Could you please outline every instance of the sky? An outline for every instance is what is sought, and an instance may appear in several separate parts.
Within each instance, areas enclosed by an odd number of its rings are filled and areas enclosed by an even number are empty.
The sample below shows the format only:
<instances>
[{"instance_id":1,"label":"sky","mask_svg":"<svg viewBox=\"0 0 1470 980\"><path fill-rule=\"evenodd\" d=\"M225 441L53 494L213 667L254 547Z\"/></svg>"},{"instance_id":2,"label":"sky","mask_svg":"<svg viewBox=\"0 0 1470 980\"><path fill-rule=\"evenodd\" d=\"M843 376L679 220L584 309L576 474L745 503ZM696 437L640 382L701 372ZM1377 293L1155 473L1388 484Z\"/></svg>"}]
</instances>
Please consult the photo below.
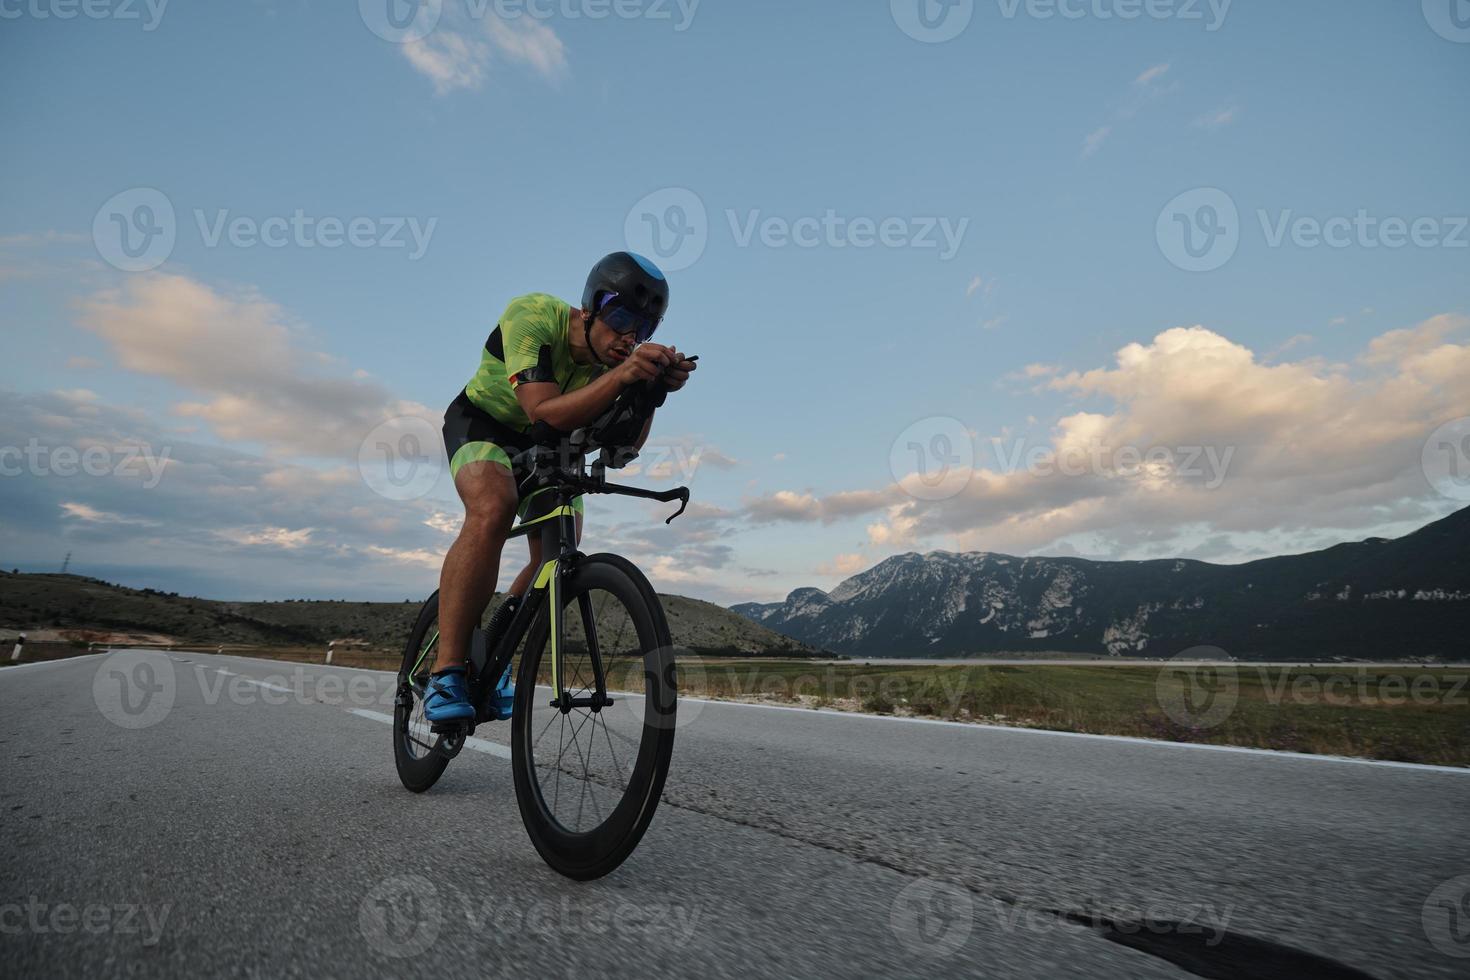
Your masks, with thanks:
<instances>
[{"instance_id":1,"label":"sky","mask_svg":"<svg viewBox=\"0 0 1470 980\"><path fill-rule=\"evenodd\" d=\"M462 516L438 439L442 411L473 373L484 339L512 297L541 290L575 302L593 261L630 247L667 268L673 300L657 339L700 356L700 371L660 412L643 458L619 478L644 486L690 485L695 505L670 527L663 505L592 499L583 550L624 552L663 590L726 603L778 600L798 586L828 587L897 553L943 550L1130 560L1182 556L1229 563L1409 531L1470 502L1470 113L1470 12L1462 0L1380 3L1333 0L785 0L362 0L358 3L0 0L0 154L0 566L75 571L129 584L224 598L414 599L430 592ZM524 560L516 549L503 565L503 585Z\"/></svg>"}]
</instances>

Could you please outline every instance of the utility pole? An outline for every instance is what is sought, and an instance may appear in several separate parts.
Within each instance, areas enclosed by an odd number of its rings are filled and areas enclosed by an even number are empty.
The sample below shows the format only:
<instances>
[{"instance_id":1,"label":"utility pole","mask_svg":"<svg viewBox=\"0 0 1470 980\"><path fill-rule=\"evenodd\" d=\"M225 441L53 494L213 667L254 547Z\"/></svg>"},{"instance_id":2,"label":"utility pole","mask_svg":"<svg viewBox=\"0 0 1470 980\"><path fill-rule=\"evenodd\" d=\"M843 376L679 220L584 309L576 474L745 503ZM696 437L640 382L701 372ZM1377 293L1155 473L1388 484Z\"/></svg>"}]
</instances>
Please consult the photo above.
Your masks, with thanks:
<instances>
[{"instance_id":1,"label":"utility pole","mask_svg":"<svg viewBox=\"0 0 1470 980\"><path fill-rule=\"evenodd\" d=\"M64 559L61 569L61 574L66 574L68 569L70 560L72 556L71 552L67 552Z\"/></svg>"}]
</instances>

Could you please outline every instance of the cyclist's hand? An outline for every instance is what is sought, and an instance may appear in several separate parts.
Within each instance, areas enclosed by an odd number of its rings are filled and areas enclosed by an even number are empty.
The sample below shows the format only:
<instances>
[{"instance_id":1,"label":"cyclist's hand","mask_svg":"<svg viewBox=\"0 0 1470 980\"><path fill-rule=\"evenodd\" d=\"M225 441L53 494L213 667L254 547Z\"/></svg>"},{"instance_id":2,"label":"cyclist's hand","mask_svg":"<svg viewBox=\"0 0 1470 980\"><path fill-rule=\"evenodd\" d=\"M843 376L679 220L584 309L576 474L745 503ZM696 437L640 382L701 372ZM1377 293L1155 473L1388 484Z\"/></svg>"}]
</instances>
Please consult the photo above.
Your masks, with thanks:
<instances>
[{"instance_id":1,"label":"cyclist's hand","mask_svg":"<svg viewBox=\"0 0 1470 980\"><path fill-rule=\"evenodd\" d=\"M673 354L674 360L663 374L661 383L669 391L678 391L684 387L693 371L697 369L697 364L675 350Z\"/></svg>"},{"instance_id":2,"label":"cyclist's hand","mask_svg":"<svg viewBox=\"0 0 1470 980\"><path fill-rule=\"evenodd\" d=\"M615 369L618 373L619 381L625 386L653 380L659 376L667 366L673 362L676 352L671 348L650 342L638 346L627 359Z\"/></svg>"}]
</instances>

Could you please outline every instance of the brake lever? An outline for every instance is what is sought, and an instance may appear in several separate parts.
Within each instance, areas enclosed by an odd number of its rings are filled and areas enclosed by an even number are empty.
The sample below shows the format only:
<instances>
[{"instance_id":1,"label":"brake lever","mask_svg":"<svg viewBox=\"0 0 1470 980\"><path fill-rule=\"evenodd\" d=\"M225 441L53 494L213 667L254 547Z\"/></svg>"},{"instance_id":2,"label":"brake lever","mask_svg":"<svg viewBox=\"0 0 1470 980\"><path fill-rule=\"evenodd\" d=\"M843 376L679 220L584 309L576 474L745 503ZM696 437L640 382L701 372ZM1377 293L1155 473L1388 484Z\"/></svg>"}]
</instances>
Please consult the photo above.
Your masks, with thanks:
<instances>
[{"instance_id":1,"label":"brake lever","mask_svg":"<svg viewBox=\"0 0 1470 980\"><path fill-rule=\"evenodd\" d=\"M686 510L690 500L690 490L686 487L682 487L675 491L676 499L680 500L681 504L680 508L671 516L665 521L666 525L670 525L677 518Z\"/></svg>"}]
</instances>

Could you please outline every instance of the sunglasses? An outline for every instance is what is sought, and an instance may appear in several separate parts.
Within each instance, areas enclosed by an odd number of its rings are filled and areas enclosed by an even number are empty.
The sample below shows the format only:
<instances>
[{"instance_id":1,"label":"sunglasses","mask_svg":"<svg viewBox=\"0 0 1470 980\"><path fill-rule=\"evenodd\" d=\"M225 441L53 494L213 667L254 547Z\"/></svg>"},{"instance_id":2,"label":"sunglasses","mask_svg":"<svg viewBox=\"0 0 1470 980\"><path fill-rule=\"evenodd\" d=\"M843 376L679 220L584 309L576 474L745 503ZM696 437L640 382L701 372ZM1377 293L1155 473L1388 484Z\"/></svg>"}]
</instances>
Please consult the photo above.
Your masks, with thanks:
<instances>
[{"instance_id":1,"label":"sunglasses","mask_svg":"<svg viewBox=\"0 0 1470 980\"><path fill-rule=\"evenodd\" d=\"M597 316L601 318L612 330L621 335L633 333L637 343L644 343L651 338L661 322L662 317L652 315L617 304L617 294L613 293L605 299Z\"/></svg>"}]
</instances>

